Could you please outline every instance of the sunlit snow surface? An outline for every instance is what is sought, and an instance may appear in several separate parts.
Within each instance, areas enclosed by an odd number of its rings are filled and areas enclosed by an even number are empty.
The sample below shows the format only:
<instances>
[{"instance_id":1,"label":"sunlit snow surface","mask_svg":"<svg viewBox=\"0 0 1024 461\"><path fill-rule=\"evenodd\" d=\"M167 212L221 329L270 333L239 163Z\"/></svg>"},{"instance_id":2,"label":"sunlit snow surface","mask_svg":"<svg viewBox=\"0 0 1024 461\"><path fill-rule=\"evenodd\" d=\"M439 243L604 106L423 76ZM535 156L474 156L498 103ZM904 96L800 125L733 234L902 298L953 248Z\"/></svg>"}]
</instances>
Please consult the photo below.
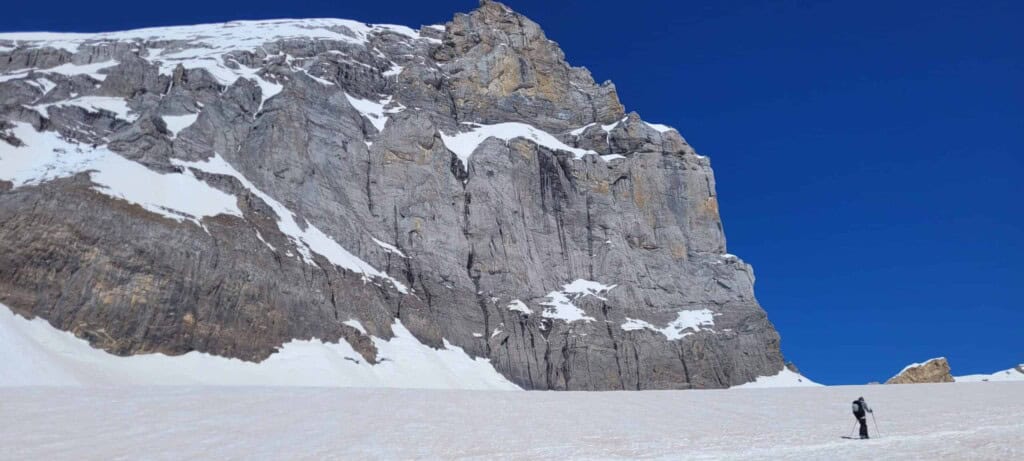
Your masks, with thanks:
<instances>
[{"instance_id":1,"label":"sunlit snow surface","mask_svg":"<svg viewBox=\"0 0 1024 461\"><path fill-rule=\"evenodd\" d=\"M1024 374L1015 368L1003 370L989 374L976 374L960 376L955 376L954 380L959 383L978 382L1015 381L1024 382Z\"/></svg>"},{"instance_id":2,"label":"sunlit snow surface","mask_svg":"<svg viewBox=\"0 0 1024 461\"><path fill-rule=\"evenodd\" d=\"M292 340L260 364L195 352L173 357L160 354L147 354L124 357L115 356L94 348L70 333L57 330L41 318L29 320L16 315L0 303L0 386L49 385L234 385L433 388L486 389L513 390L518 388L498 373L486 359L472 359L460 348L445 342L445 349L434 349L422 344L398 321L391 326L396 336L389 340L371 337L378 351L378 364L371 365L345 341L326 343L316 340ZM361 331L366 331L356 320L344 322Z\"/></svg>"},{"instance_id":3,"label":"sunlit snow surface","mask_svg":"<svg viewBox=\"0 0 1024 461\"><path fill-rule=\"evenodd\" d=\"M821 385L812 381L800 374L792 371L787 368L785 368L776 375L759 377L753 382L731 387L731 389L777 388L790 387L820 387Z\"/></svg>"},{"instance_id":4,"label":"sunlit snow surface","mask_svg":"<svg viewBox=\"0 0 1024 461\"><path fill-rule=\"evenodd\" d=\"M971 383L701 391L603 392L515 392L370 389L169 387L94 388L0 388L0 446L6 459L155 459L460 459L493 460L527 459L792 460L1024 460L1024 383ZM877 426L869 421L873 438L867 441L842 439L854 429L849 402L863 395L873 408Z\"/></svg>"}]
</instances>

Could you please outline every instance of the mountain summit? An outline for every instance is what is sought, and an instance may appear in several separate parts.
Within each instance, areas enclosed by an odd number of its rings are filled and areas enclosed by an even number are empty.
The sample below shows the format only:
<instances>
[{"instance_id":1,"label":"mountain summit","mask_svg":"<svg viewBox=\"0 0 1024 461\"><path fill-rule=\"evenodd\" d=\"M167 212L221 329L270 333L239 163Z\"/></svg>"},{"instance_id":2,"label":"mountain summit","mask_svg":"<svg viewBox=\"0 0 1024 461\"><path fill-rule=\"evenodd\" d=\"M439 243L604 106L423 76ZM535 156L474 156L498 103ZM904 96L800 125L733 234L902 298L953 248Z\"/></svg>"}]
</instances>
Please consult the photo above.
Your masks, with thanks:
<instances>
[{"instance_id":1,"label":"mountain summit","mask_svg":"<svg viewBox=\"0 0 1024 461\"><path fill-rule=\"evenodd\" d=\"M251 361L265 360L292 340L345 341L358 355L350 360L381 366L398 359L382 353L381 343L397 336L437 349L462 348L523 388L580 390L722 388L782 372L779 337L754 297L752 268L727 252L712 169L675 130L626 112L611 82L597 84L586 69L572 66L537 24L497 2L485 1L475 11L420 29L333 19L251 21L94 34L0 33L0 301L22 316L39 317L115 355L205 353Z\"/></svg>"}]
</instances>

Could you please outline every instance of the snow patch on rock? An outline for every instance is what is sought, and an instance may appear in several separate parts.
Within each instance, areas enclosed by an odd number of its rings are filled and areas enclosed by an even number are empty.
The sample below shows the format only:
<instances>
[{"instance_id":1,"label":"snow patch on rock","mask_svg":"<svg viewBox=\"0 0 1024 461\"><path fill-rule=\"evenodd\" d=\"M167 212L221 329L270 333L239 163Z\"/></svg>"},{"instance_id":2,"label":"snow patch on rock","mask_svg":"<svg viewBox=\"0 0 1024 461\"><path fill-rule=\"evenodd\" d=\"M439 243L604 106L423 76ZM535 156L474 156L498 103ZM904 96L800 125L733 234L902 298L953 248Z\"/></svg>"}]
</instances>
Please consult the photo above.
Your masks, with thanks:
<instances>
[{"instance_id":1,"label":"snow patch on rock","mask_svg":"<svg viewBox=\"0 0 1024 461\"><path fill-rule=\"evenodd\" d=\"M260 190L244 176L222 158L218 153L202 162L185 161L178 159L171 159L173 164L209 173L233 177L251 192L270 206L278 216L278 226L282 233L291 238L306 264L316 265L310 252L318 253L336 266L364 275L364 281L370 277L388 280L401 293L408 293L408 289L403 284L386 273L378 270L350 252L311 223L307 223L305 229L299 226L294 213L285 206Z\"/></svg>"},{"instance_id":2,"label":"snow patch on rock","mask_svg":"<svg viewBox=\"0 0 1024 461\"><path fill-rule=\"evenodd\" d=\"M53 103L31 106L44 117L48 117L47 109L50 107L57 107L72 106L79 107L93 113L103 111L114 114L117 118L131 122L138 118L138 114L131 114L129 108L125 99L115 97L93 96L83 96L72 99Z\"/></svg>"},{"instance_id":3,"label":"snow patch on rock","mask_svg":"<svg viewBox=\"0 0 1024 461\"><path fill-rule=\"evenodd\" d=\"M675 129L666 125L661 124L644 122L646 125L660 133L664 133L670 131L675 131Z\"/></svg>"},{"instance_id":4,"label":"snow patch on rock","mask_svg":"<svg viewBox=\"0 0 1024 461\"><path fill-rule=\"evenodd\" d=\"M366 336L367 331L360 321L354 319L350 319L343 322L342 323L349 326L354 328L359 331Z\"/></svg>"},{"instance_id":5,"label":"snow patch on rock","mask_svg":"<svg viewBox=\"0 0 1024 461\"><path fill-rule=\"evenodd\" d=\"M407 258L407 256L395 246L375 238L371 237L372 241L386 251L394 254L398 256L403 258Z\"/></svg>"},{"instance_id":6,"label":"snow patch on rock","mask_svg":"<svg viewBox=\"0 0 1024 461\"><path fill-rule=\"evenodd\" d=\"M589 154L597 154L593 151L571 147L565 144L550 134L525 123L515 122L508 122L489 125L470 123L463 124L473 127L468 131L462 132L451 135L442 132L441 137L446 147L451 151L467 166L469 158L478 147L487 139L493 137L506 142L516 138L524 138L548 149L572 153L578 159Z\"/></svg>"},{"instance_id":7,"label":"snow patch on rock","mask_svg":"<svg viewBox=\"0 0 1024 461\"><path fill-rule=\"evenodd\" d=\"M405 108L389 109L384 108L392 102L390 96L381 101L375 101L357 98L346 93L346 97L350 104L380 132L384 129L389 117L386 115L399 112Z\"/></svg>"},{"instance_id":8,"label":"snow patch on rock","mask_svg":"<svg viewBox=\"0 0 1024 461\"><path fill-rule=\"evenodd\" d=\"M669 322L667 326L663 328L659 328L646 321L627 317L626 322L621 325L621 328L626 331L632 331L646 329L660 333L665 336L668 340L674 340L681 339L702 330L707 330L714 326L713 312L707 309L689 310L679 311L675 320Z\"/></svg>"},{"instance_id":9,"label":"snow patch on rock","mask_svg":"<svg viewBox=\"0 0 1024 461\"><path fill-rule=\"evenodd\" d=\"M237 198L212 187L196 178L189 172L164 174L153 171L138 163L124 158L102 146L94 147L73 143L63 139L55 132L37 132L31 125L17 122L11 132L26 145L15 147L0 141L0 179L11 181L15 188L27 185L37 185L45 182L86 172L95 184L93 189L101 193L136 204L149 211L177 221L189 220L199 225L202 218L222 214L243 216L237 205Z\"/></svg>"},{"instance_id":10,"label":"snow patch on rock","mask_svg":"<svg viewBox=\"0 0 1024 461\"><path fill-rule=\"evenodd\" d=\"M187 115L171 116L169 115L161 116L167 128L171 133L172 137L176 137L180 131L192 125L198 119L198 114L185 114Z\"/></svg>"},{"instance_id":11,"label":"snow patch on rock","mask_svg":"<svg viewBox=\"0 0 1024 461\"><path fill-rule=\"evenodd\" d=\"M605 285L598 282L581 279L578 279L563 286L562 291L553 291L547 294L548 301L543 302L539 305L546 306L541 317L562 320L568 322L581 321L594 321L594 317L586 316L584 311L572 303L577 299L590 295L602 300L601 294L615 288L616 285Z\"/></svg>"},{"instance_id":12,"label":"snow patch on rock","mask_svg":"<svg viewBox=\"0 0 1024 461\"><path fill-rule=\"evenodd\" d=\"M367 43L371 34L389 32L415 39L420 39L418 32L406 26L381 24L374 25L352 20L328 18L288 19L246 21L180 26L146 28L125 31L101 33L60 33L30 32L0 33L0 40L12 40L20 46L61 48L73 53L77 52L86 43L110 41L162 41L179 40L202 46L209 53L224 54L233 51L252 51L268 42L287 39L331 40L363 45Z\"/></svg>"},{"instance_id":13,"label":"snow patch on rock","mask_svg":"<svg viewBox=\"0 0 1024 461\"><path fill-rule=\"evenodd\" d=\"M508 305L508 309L511 311L516 311L521 312L527 315L529 315L533 313L531 309L524 303L520 299L516 299L511 301Z\"/></svg>"},{"instance_id":14,"label":"snow patch on rock","mask_svg":"<svg viewBox=\"0 0 1024 461\"><path fill-rule=\"evenodd\" d=\"M35 69L34 73L54 73L69 76L84 74L96 80L101 81L105 80L106 74L99 73L100 70L115 66L119 63L115 61L105 61L91 64L77 64L67 63L54 67L43 69ZM10 74L0 75L0 82L24 78L28 76L31 71L18 71ZM1 39L4 34L0 34Z\"/></svg>"}]
</instances>

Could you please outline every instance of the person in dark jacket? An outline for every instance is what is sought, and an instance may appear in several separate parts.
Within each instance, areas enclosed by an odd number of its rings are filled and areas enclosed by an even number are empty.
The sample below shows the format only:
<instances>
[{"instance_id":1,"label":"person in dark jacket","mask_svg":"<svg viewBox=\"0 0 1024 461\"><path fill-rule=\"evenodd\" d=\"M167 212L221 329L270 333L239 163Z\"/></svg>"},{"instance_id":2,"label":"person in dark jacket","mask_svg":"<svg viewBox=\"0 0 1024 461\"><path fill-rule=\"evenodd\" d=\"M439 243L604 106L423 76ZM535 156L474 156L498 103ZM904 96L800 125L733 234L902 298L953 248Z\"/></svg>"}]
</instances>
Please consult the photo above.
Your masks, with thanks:
<instances>
[{"instance_id":1,"label":"person in dark jacket","mask_svg":"<svg viewBox=\"0 0 1024 461\"><path fill-rule=\"evenodd\" d=\"M866 413L873 413L873 411L867 404L863 397L860 397L854 401L852 406L854 415L857 419L860 425L860 430L859 434L861 439L869 439L868 430L868 426L866 420Z\"/></svg>"}]
</instances>

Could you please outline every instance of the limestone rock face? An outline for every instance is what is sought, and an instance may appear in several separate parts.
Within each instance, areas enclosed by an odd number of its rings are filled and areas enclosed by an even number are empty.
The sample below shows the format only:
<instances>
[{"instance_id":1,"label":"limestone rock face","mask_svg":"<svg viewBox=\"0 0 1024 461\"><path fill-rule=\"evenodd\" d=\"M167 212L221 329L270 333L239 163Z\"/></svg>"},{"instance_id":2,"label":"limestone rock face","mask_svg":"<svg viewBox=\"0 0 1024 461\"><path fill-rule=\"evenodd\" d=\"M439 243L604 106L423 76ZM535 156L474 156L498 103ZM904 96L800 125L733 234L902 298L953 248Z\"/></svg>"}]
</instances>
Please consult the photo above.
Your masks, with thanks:
<instances>
[{"instance_id":1,"label":"limestone rock face","mask_svg":"<svg viewBox=\"0 0 1024 461\"><path fill-rule=\"evenodd\" d=\"M722 388L778 373L784 367L777 334L753 295L753 269L727 251L710 160L697 154L675 130L626 113L611 83L596 84L586 69L571 66L537 24L496 2L487 2L443 25L414 29L337 20L260 21L69 36L0 34L0 301L26 316L38 316L115 354L206 352L258 362L292 339L347 340L371 362L378 358L369 337L389 338L396 318L424 344L443 348L445 340L489 361L509 379L528 389L639 389Z\"/></svg>"},{"instance_id":2,"label":"limestone rock face","mask_svg":"<svg viewBox=\"0 0 1024 461\"><path fill-rule=\"evenodd\" d=\"M955 382L950 372L950 366L945 358L935 358L919 364L915 363L903 369L900 373L886 381L886 384L937 383Z\"/></svg>"}]
</instances>

